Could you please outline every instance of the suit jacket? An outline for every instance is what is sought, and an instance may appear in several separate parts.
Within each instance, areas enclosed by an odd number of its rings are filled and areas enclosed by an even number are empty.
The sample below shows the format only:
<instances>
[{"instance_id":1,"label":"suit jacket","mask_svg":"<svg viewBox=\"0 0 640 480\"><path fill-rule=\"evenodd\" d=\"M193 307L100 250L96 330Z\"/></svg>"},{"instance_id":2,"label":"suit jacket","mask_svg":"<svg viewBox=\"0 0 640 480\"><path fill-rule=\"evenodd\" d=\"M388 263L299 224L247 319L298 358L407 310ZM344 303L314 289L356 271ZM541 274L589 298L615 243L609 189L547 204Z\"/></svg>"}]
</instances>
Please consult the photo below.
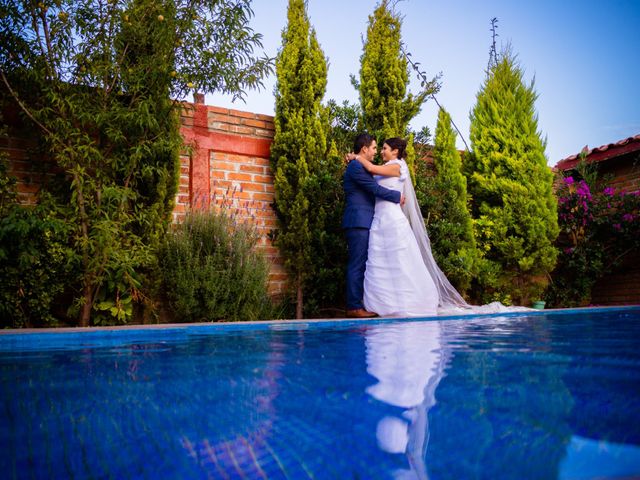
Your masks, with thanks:
<instances>
[{"instance_id":1,"label":"suit jacket","mask_svg":"<svg viewBox=\"0 0 640 480\"><path fill-rule=\"evenodd\" d=\"M356 160L352 160L348 164L343 177L343 186L345 193L345 208L342 225L343 228L370 228L374 213L376 197L396 203L400 202L401 194L397 191L388 189L377 184L377 183L371 174L365 170L362 164Z\"/></svg>"}]
</instances>

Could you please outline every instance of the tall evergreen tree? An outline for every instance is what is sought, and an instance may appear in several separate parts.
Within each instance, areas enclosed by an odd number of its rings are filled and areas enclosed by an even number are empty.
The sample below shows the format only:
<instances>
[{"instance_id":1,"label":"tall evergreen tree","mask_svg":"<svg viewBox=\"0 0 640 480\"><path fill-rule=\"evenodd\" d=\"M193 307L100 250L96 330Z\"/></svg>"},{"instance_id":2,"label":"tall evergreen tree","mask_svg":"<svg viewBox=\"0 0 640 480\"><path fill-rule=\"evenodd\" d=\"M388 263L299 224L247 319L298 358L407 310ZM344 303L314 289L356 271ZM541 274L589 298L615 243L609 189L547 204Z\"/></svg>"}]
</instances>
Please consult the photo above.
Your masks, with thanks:
<instances>
[{"instance_id":1,"label":"tall evergreen tree","mask_svg":"<svg viewBox=\"0 0 640 480\"><path fill-rule=\"evenodd\" d=\"M407 92L409 77L409 67L407 59L402 52L401 29L402 22L400 16L391 10L388 0L382 0L369 18L366 38L361 58L360 83L353 82L359 89L364 128L380 142L389 137L406 137L408 142L407 156L406 160L412 173L414 172L414 160L413 139L408 130L409 123L419 112L422 105L433 91L431 82L418 96Z\"/></svg>"},{"instance_id":2,"label":"tall evergreen tree","mask_svg":"<svg viewBox=\"0 0 640 480\"><path fill-rule=\"evenodd\" d=\"M479 277L483 300L497 299L525 303L541 294L548 274L555 265L557 254L554 242L558 234L557 203L552 189L553 177L545 156L546 141L541 138L535 108L536 94L533 83L525 86L522 69L508 48L489 70L471 114L470 137L473 153L469 158L465 170L468 175L470 192L474 200L473 213L477 241L485 257L484 271Z\"/></svg>"},{"instance_id":3,"label":"tall evergreen tree","mask_svg":"<svg viewBox=\"0 0 640 480\"><path fill-rule=\"evenodd\" d=\"M271 165L274 173L275 205L279 221L275 242L285 258L285 265L291 276L296 295L296 318L303 318L303 293L305 282L312 271L312 239L323 230L325 210L317 204L311 192L317 191L319 169L327 150L328 113L321 103L326 88L327 74L327 63L308 18L304 0L290 0L287 13L288 23L282 34L283 45L276 59L275 134L271 149Z\"/></svg>"},{"instance_id":4,"label":"tall evergreen tree","mask_svg":"<svg viewBox=\"0 0 640 480\"><path fill-rule=\"evenodd\" d=\"M462 171L461 159L455 143L455 134L452 128L450 115L443 109L439 110L433 154L435 171L433 181L432 198L428 226L434 255L440 267L454 286L462 293L466 292L476 271L478 254L473 233L473 225L468 206L467 183Z\"/></svg>"}]
</instances>

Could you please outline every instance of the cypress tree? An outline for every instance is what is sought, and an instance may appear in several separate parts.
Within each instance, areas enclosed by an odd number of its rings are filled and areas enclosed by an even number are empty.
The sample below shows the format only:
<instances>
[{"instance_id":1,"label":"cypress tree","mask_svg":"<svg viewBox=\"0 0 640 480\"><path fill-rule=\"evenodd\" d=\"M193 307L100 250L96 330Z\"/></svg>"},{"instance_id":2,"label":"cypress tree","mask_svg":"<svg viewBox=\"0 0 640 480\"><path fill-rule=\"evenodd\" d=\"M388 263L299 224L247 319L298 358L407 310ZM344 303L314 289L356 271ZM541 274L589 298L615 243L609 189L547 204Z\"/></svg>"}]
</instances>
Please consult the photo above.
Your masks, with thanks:
<instances>
[{"instance_id":1,"label":"cypress tree","mask_svg":"<svg viewBox=\"0 0 640 480\"><path fill-rule=\"evenodd\" d=\"M324 208L317 205L311 194L318 186L318 172L321 167L321 160L326 152L326 136L328 129L328 113L321 103L326 87L327 63L308 18L304 0L290 0L288 7L288 23L282 35L283 45L276 59L275 134L271 149L271 164L274 174L275 206L279 221L279 227L274 240L285 259L285 265L291 276L296 295L296 318L303 318L303 289L308 276L312 274L312 238L322 230L325 216Z\"/></svg>"},{"instance_id":2,"label":"cypress tree","mask_svg":"<svg viewBox=\"0 0 640 480\"><path fill-rule=\"evenodd\" d=\"M450 115L443 109L439 110L433 154L436 174L433 178L432 200L429 215L429 231L434 255L439 265L455 287L462 293L468 289L477 267L478 254L473 233L473 225L468 207L467 182L461 170L462 166L460 155L455 144L455 134L452 128Z\"/></svg>"},{"instance_id":3,"label":"cypress tree","mask_svg":"<svg viewBox=\"0 0 640 480\"><path fill-rule=\"evenodd\" d=\"M540 295L546 284L547 275L555 265L557 254L554 242L558 234L557 203L552 189L553 175L547 164L545 154L546 141L541 138L535 111L536 94L533 83L525 86L522 69L508 49L495 64L491 66L471 114L470 138L473 152L466 165L469 181L469 190L474 200L473 213L477 242L484 254L485 260L479 283L484 300L499 299L507 302L511 299L523 304Z\"/></svg>"},{"instance_id":4,"label":"cypress tree","mask_svg":"<svg viewBox=\"0 0 640 480\"><path fill-rule=\"evenodd\" d=\"M413 136L409 134L408 124L419 112L428 95L432 92L428 89L415 96L407 92L409 77L409 67L408 62L401 49L401 18L389 8L389 0L382 0L370 17L361 62L359 89L364 128L380 142L389 137L406 137L408 145L406 161L412 173L414 172L414 161Z\"/></svg>"}]
</instances>

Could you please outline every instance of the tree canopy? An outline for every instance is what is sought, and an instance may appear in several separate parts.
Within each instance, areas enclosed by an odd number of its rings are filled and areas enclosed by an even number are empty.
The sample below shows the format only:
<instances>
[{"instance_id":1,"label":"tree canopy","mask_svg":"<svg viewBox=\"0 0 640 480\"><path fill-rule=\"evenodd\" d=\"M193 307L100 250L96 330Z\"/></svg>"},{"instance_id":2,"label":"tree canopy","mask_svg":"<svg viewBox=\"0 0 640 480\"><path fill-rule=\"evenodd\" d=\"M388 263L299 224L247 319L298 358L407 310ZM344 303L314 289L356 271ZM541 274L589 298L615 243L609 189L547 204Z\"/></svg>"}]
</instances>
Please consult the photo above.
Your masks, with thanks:
<instances>
[{"instance_id":1,"label":"tree canopy","mask_svg":"<svg viewBox=\"0 0 640 480\"><path fill-rule=\"evenodd\" d=\"M44 143L44 153L63 174L56 186L57 214L74 227L70 242L75 255L69 261L77 264L78 273L73 310L81 325L89 325L92 313L105 321L125 321L131 314L133 301L141 298L141 276L152 260L153 249L168 224L173 207L179 173L179 153L183 146L179 130L180 100L190 91L210 92L219 91L242 97L246 89L260 87L262 79L271 69L271 59L254 55L254 49L261 47L261 37L247 25L252 14L249 0L196 1L178 0L134 0L130 1L64 0L34 2L25 0L5 3L0 21L0 71L6 96L19 105L27 122L39 132Z\"/></svg>"}]
</instances>

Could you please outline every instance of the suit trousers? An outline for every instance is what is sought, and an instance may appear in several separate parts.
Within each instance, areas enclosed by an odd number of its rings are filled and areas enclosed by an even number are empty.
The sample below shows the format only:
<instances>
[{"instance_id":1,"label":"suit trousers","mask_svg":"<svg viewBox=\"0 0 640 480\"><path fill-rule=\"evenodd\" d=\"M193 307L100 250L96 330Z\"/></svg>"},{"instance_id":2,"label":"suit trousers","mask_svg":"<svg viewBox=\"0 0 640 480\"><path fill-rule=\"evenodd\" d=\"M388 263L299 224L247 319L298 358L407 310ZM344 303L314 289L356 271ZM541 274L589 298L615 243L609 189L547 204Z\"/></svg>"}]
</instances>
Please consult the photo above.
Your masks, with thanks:
<instances>
[{"instance_id":1,"label":"suit trousers","mask_svg":"<svg viewBox=\"0 0 640 480\"><path fill-rule=\"evenodd\" d=\"M346 235L348 250L348 258L346 278L346 288L347 310L363 308L364 274L365 274L366 262L368 257L369 229L365 228L346 228Z\"/></svg>"}]
</instances>

